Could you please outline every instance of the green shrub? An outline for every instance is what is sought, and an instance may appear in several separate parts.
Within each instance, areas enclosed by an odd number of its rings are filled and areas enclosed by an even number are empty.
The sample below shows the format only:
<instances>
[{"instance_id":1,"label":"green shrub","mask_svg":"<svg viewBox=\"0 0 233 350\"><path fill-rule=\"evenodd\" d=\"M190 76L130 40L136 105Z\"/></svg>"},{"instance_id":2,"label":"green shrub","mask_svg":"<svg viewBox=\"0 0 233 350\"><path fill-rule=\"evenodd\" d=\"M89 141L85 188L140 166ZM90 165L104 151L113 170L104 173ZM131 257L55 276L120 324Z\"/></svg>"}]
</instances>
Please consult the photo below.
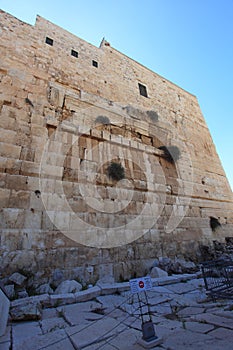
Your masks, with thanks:
<instances>
[{"instance_id":1,"label":"green shrub","mask_svg":"<svg viewBox=\"0 0 233 350\"><path fill-rule=\"evenodd\" d=\"M112 162L111 163L107 169L107 173L110 179L117 181L121 180L125 178L125 171L121 164L120 163Z\"/></svg>"}]
</instances>

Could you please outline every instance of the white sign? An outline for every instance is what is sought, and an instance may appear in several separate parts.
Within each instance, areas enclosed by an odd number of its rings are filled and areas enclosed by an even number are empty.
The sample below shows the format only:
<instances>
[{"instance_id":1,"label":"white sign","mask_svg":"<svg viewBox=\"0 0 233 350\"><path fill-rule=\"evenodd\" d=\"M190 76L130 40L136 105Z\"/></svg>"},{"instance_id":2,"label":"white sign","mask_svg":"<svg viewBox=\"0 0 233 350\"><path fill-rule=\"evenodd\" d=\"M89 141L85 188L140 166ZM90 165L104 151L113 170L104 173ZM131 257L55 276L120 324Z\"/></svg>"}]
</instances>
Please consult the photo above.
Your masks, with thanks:
<instances>
[{"instance_id":1,"label":"white sign","mask_svg":"<svg viewBox=\"0 0 233 350\"><path fill-rule=\"evenodd\" d=\"M138 278L136 279L132 279L129 281L131 290L131 293L136 294L134 293L139 293L143 291L146 291L152 289L152 283L150 275L145 277Z\"/></svg>"}]
</instances>

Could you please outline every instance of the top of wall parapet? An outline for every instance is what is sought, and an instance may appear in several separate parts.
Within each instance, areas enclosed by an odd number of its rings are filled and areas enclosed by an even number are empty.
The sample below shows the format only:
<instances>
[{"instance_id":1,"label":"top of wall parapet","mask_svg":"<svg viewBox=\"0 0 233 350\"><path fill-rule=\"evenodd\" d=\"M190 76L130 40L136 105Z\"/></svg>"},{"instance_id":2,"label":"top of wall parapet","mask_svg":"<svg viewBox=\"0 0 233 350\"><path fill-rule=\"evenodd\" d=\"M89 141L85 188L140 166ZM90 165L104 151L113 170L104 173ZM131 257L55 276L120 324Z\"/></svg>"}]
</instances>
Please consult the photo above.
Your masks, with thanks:
<instances>
[{"instance_id":1,"label":"top of wall parapet","mask_svg":"<svg viewBox=\"0 0 233 350\"><path fill-rule=\"evenodd\" d=\"M186 93L196 98L196 96L168 79L155 72L141 63L133 59L115 48L111 46L109 42L108 42L103 38L100 43L99 47L96 46L92 44L77 36L63 28L51 22L43 17L37 14L36 19L35 27L39 26L44 28L49 27L52 29L54 26L54 29L57 28L65 33L71 38L75 40L75 39L80 41L87 45L91 48L95 50L102 50L106 48L109 48L119 55L126 58L131 61L132 61L143 68L144 69L159 77L167 82L172 85Z\"/></svg>"},{"instance_id":2,"label":"top of wall parapet","mask_svg":"<svg viewBox=\"0 0 233 350\"><path fill-rule=\"evenodd\" d=\"M173 86L191 97L192 95L196 100L196 96L155 72L147 67L126 55L114 48L107 42L103 39L99 47L96 46L82 39L59 26L38 15L37 14L35 25L32 25L22 21L8 13L0 9L0 12L12 20L16 21L22 25L25 25L33 29L34 28L39 31L42 35L46 33L48 34L50 33L55 35L59 44L59 39L71 43L71 46L75 47L75 43L80 44L88 48L88 49L93 56L93 58L99 58L103 52L108 53L109 51L113 52L117 55L123 59L125 58L135 64L140 68L141 68L147 72L147 74L151 72L154 76L160 79L164 82L168 83L168 85ZM59 48L62 50L62 47Z\"/></svg>"}]
</instances>

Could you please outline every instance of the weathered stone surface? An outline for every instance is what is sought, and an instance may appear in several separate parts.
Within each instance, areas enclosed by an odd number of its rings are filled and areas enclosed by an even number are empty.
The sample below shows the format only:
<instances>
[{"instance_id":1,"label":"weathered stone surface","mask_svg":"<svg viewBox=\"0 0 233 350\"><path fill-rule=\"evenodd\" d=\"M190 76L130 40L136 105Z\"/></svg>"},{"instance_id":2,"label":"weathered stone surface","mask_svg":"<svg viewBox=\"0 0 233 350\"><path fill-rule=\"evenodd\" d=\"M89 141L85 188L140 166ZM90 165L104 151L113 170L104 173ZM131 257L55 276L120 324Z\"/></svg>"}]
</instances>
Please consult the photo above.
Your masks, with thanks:
<instances>
[{"instance_id":1,"label":"weathered stone surface","mask_svg":"<svg viewBox=\"0 0 233 350\"><path fill-rule=\"evenodd\" d=\"M90 288L86 290L83 290L80 292L75 293L75 301L78 302L87 301L92 299L96 297L101 294L101 288L97 286Z\"/></svg>"},{"instance_id":2,"label":"weathered stone surface","mask_svg":"<svg viewBox=\"0 0 233 350\"><path fill-rule=\"evenodd\" d=\"M29 296L26 290L24 289L17 291L17 294L18 298L27 298Z\"/></svg>"},{"instance_id":3,"label":"weathered stone surface","mask_svg":"<svg viewBox=\"0 0 233 350\"><path fill-rule=\"evenodd\" d=\"M99 323L94 323L86 328L83 328L81 332L79 326L72 327L72 329L67 329L67 333L72 341L73 344L78 348L86 347L93 344L100 342L100 339L105 340L110 338L118 332L124 329L124 326L122 325L117 321L113 319L107 319L103 318L101 322L101 330L100 328L98 324ZM90 335L91 333L91 337L90 339Z\"/></svg>"},{"instance_id":4,"label":"weathered stone surface","mask_svg":"<svg viewBox=\"0 0 233 350\"><path fill-rule=\"evenodd\" d=\"M129 282L117 283L108 284L106 283L101 283L101 281L97 281L97 288L98 286L101 290L101 294L104 295L117 293L127 291L131 288L130 287Z\"/></svg>"},{"instance_id":5,"label":"weathered stone surface","mask_svg":"<svg viewBox=\"0 0 233 350\"><path fill-rule=\"evenodd\" d=\"M36 293L39 294L53 294L54 292L52 288L51 288L49 284L42 284L44 285L40 285L37 289L36 287Z\"/></svg>"},{"instance_id":6,"label":"weathered stone surface","mask_svg":"<svg viewBox=\"0 0 233 350\"><path fill-rule=\"evenodd\" d=\"M57 330L66 328L68 325L62 317L55 317L53 318L49 318L45 320L41 320L39 323L43 334L45 334L49 332Z\"/></svg>"},{"instance_id":7,"label":"weathered stone surface","mask_svg":"<svg viewBox=\"0 0 233 350\"><path fill-rule=\"evenodd\" d=\"M109 275L117 282L146 275L150 272L154 260L163 256L171 259L158 266L168 272L191 271L194 267L188 260L196 263L201 257L200 246L212 247L214 240L222 241L232 236L233 220L233 197L196 97L116 50L103 42L99 48L92 45L38 16L34 26L25 23L1 10L1 97L0 101L1 125L0 140L1 144L0 171L2 177L0 195L1 210L0 215L2 253L0 259L0 273L6 278L16 271L24 271L37 286L49 282L54 289L64 280L78 279L92 285ZM110 159L116 159L124 165L125 179L115 183L109 178L105 168ZM175 163L170 161L166 152L158 147L168 147L174 145L179 146L181 156ZM214 233L210 225L210 217L219 218L221 225ZM45 37L52 37L56 32L56 46L52 47L45 42ZM78 58L68 55L73 47L81 47ZM149 99L140 94L138 83L145 85ZM101 115L107 123L95 123ZM94 57L99 68L90 65Z\"/></svg>"},{"instance_id":8,"label":"weathered stone surface","mask_svg":"<svg viewBox=\"0 0 233 350\"><path fill-rule=\"evenodd\" d=\"M44 347L53 350L61 350L65 349L70 350L74 350L74 348L68 338L64 330L56 330L56 331L42 335L32 336L29 342L28 339L23 340L13 346L13 350L22 350L20 349L30 350L33 343L33 349L38 350Z\"/></svg>"},{"instance_id":9,"label":"weathered stone surface","mask_svg":"<svg viewBox=\"0 0 233 350\"><path fill-rule=\"evenodd\" d=\"M4 288L7 295L9 299L13 299L15 295L15 292L14 285L10 284L12 285L5 285Z\"/></svg>"},{"instance_id":10,"label":"weathered stone surface","mask_svg":"<svg viewBox=\"0 0 233 350\"><path fill-rule=\"evenodd\" d=\"M74 280L65 280L67 281L63 281L56 289L54 293L57 294L61 294L74 293L78 292L82 290L82 285L76 281Z\"/></svg>"},{"instance_id":11,"label":"weathered stone surface","mask_svg":"<svg viewBox=\"0 0 233 350\"><path fill-rule=\"evenodd\" d=\"M150 273L151 278L154 278L167 277L168 275L169 274L165 271L157 267L153 267Z\"/></svg>"},{"instance_id":12,"label":"weathered stone surface","mask_svg":"<svg viewBox=\"0 0 233 350\"><path fill-rule=\"evenodd\" d=\"M89 322L87 321L92 321L100 319L103 317L101 310L104 310L101 304L97 302L93 301L89 302L82 303L84 302L82 302L74 305L64 306L62 310L65 319L68 323L69 325L73 326L79 324L86 324Z\"/></svg>"},{"instance_id":13,"label":"weathered stone surface","mask_svg":"<svg viewBox=\"0 0 233 350\"><path fill-rule=\"evenodd\" d=\"M233 328L232 319L227 318L218 316L208 313L209 314L204 314L198 315L191 317L191 320L195 321L208 323L216 326L225 328L233 330Z\"/></svg>"},{"instance_id":14,"label":"weathered stone surface","mask_svg":"<svg viewBox=\"0 0 233 350\"><path fill-rule=\"evenodd\" d=\"M141 326L141 320L138 316L138 297L132 298L131 292L125 291L117 295L98 296L98 301L94 300L86 302L81 302L43 310L41 321L11 323L7 328L6 334L0 338L0 349L28 349L33 342L33 348L38 350L44 347L51 349L70 349L83 348L91 350L103 349L108 350L118 348L122 350L144 350L138 342L142 335ZM158 286L161 292L156 292L156 287L148 292L148 300L151 306L151 312L157 336L162 338L161 348L174 350L181 349L201 350L212 349L217 350L222 349L231 350L232 344L232 331L229 327L232 319L230 312L232 302L228 299L217 303L207 302L201 306L193 305L192 299L193 291L188 290L181 294L171 293L166 297L165 287ZM201 281L197 279L186 282L197 286ZM15 300L12 304L20 305L24 300ZM184 309L184 298L187 305ZM171 286L175 286L173 280ZM43 298L39 296L34 299Z\"/></svg>"},{"instance_id":15,"label":"weathered stone surface","mask_svg":"<svg viewBox=\"0 0 233 350\"><path fill-rule=\"evenodd\" d=\"M31 342L31 338L38 335L42 335L42 331L39 323L37 322L18 322L14 324L13 323L12 330L13 348L19 348L20 344L23 342Z\"/></svg>"},{"instance_id":16,"label":"weathered stone surface","mask_svg":"<svg viewBox=\"0 0 233 350\"><path fill-rule=\"evenodd\" d=\"M208 333L215 328L214 327L214 326L209 324L194 322L185 322L185 329L195 332L202 333Z\"/></svg>"},{"instance_id":17,"label":"weathered stone surface","mask_svg":"<svg viewBox=\"0 0 233 350\"><path fill-rule=\"evenodd\" d=\"M11 318L15 321L30 320L37 320L41 319L41 310L42 312L41 304L36 302L32 302L34 301L26 303L16 306L12 306L10 310L10 314Z\"/></svg>"},{"instance_id":18,"label":"weathered stone surface","mask_svg":"<svg viewBox=\"0 0 233 350\"><path fill-rule=\"evenodd\" d=\"M6 331L7 324L9 312L10 302L3 292L2 291L0 287L0 316L1 314L0 321L0 337L4 335Z\"/></svg>"},{"instance_id":19,"label":"weathered stone surface","mask_svg":"<svg viewBox=\"0 0 233 350\"><path fill-rule=\"evenodd\" d=\"M16 272L10 276L9 279L12 282L18 286L22 286L26 280L27 278L23 275L17 272Z\"/></svg>"},{"instance_id":20,"label":"weathered stone surface","mask_svg":"<svg viewBox=\"0 0 233 350\"><path fill-rule=\"evenodd\" d=\"M75 303L76 299L75 297L75 293L68 293L64 294L55 294L50 296L48 306L58 307L58 306L67 304L71 304Z\"/></svg>"}]
</instances>

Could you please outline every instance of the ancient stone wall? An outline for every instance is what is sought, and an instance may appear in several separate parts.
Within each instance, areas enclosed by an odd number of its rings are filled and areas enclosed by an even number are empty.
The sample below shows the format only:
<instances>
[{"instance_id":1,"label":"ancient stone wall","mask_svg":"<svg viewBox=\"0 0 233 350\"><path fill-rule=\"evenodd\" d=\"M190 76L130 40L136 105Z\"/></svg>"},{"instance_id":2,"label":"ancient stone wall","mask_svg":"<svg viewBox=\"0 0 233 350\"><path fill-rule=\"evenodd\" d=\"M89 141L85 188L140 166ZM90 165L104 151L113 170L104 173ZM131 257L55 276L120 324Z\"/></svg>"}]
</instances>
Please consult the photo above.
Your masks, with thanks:
<instances>
[{"instance_id":1,"label":"ancient stone wall","mask_svg":"<svg viewBox=\"0 0 233 350\"><path fill-rule=\"evenodd\" d=\"M92 282L106 274L120 280L147 273L155 259L164 256L172 258L182 257L195 261L201 259L200 245L211 245L214 240L223 241L233 233L233 196L214 145L198 104L196 97L114 49L105 41L97 48L57 26L38 16L35 26L28 25L1 10L0 15L1 47L1 93L0 97L1 125L0 141L1 153L0 163L1 237L1 269L3 276L18 270L27 273L33 280L50 281L58 275ZM112 162L116 166L114 175L109 172ZM124 174L119 178L117 172L123 169ZM166 150L170 150L173 159L168 157Z\"/></svg>"}]
</instances>

